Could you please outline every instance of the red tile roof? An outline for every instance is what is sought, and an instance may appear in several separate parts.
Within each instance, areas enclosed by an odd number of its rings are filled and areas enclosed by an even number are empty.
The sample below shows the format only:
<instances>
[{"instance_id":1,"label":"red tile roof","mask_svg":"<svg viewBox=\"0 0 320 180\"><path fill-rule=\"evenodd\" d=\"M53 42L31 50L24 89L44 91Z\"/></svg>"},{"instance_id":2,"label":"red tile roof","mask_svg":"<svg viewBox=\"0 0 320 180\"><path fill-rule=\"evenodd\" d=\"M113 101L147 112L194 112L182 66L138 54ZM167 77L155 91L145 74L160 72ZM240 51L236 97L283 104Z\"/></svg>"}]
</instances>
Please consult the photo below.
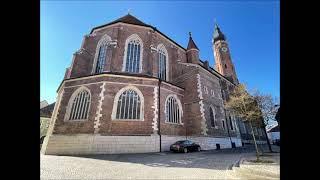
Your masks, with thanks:
<instances>
[{"instance_id":1,"label":"red tile roof","mask_svg":"<svg viewBox=\"0 0 320 180\"><path fill-rule=\"evenodd\" d=\"M191 36L189 38L189 42L187 48L187 50L191 49L195 49L199 50L195 43L194 42Z\"/></svg>"}]
</instances>

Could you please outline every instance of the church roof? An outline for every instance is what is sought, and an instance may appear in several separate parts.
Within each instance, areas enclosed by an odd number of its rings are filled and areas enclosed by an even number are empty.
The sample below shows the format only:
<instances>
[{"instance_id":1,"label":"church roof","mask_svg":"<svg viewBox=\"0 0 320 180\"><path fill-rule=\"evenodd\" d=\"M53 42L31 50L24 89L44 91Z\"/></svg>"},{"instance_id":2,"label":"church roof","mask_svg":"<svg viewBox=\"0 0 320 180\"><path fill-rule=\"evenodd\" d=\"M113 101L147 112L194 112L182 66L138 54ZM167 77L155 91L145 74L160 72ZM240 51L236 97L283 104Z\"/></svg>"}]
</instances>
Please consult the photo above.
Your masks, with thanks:
<instances>
[{"instance_id":1,"label":"church roof","mask_svg":"<svg viewBox=\"0 0 320 180\"><path fill-rule=\"evenodd\" d=\"M217 23L215 25L214 35L213 33L214 42L218 40L224 40L227 38L225 36L220 29Z\"/></svg>"},{"instance_id":2,"label":"church roof","mask_svg":"<svg viewBox=\"0 0 320 180\"><path fill-rule=\"evenodd\" d=\"M187 48L187 50L191 49L195 49L199 50L192 38L191 33L190 31L189 33L189 40Z\"/></svg>"},{"instance_id":3,"label":"church roof","mask_svg":"<svg viewBox=\"0 0 320 180\"><path fill-rule=\"evenodd\" d=\"M166 38L172 42L176 45L184 50L186 50L185 48L167 36L161 32L155 27L145 23L141 21L135 17L130 14L128 14L116 20L106 24L99 26L95 27L91 30L90 34L93 33L94 30L110 25L120 22L130 24L142 26L149 27L153 29L155 31L162 35Z\"/></svg>"},{"instance_id":4,"label":"church roof","mask_svg":"<svg viewBox=\"0 0 320 180\"><path fill-rule=\"evenodd\" d=\"M144 23L135 17L129 14L126 15L116 20L109 23L109 24L113 24L119 22L121 22L131 24L143 26L149 26L149 25Z\"/></svg>"}]
</instances>

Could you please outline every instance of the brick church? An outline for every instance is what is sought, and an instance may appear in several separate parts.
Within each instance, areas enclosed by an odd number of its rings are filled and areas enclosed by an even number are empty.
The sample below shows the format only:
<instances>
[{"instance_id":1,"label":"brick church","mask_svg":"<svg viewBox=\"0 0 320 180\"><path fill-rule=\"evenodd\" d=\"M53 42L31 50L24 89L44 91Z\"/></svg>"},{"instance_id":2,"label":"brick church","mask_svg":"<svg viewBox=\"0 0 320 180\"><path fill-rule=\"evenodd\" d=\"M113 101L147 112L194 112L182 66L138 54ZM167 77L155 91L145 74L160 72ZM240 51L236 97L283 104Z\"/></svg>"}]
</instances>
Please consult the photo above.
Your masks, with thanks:
<instances>
[{"instance_id":1,"label":"brick church","mask_svg":"<svg viewBox=\"0 0 320 180\"><path fill-rule=\"evenodd\" d=\"M190 33L187 49L180 45L153 26L144 23L132 15L128 14L110 23L93 28L89 35L85 35L81 45L81 49L74 53L71 66L67 69L63 80L58 89L57 99L48 131L41 150L45 154L99 154L155 152L168 151L170 145L176 141L189 139L199 144L203 150L222 148L240 147L244 142L250 142L251 130L248 126L224 108L224 103L228 98L230 91L239 83L226 38L216 23L212 39L212 45L215 62L215 68L210 67L208 61L199 60L199 50ZM254 127L254 132L258 140L265 142L265 132L262 128Z\"/></svg>"}]
</instances>

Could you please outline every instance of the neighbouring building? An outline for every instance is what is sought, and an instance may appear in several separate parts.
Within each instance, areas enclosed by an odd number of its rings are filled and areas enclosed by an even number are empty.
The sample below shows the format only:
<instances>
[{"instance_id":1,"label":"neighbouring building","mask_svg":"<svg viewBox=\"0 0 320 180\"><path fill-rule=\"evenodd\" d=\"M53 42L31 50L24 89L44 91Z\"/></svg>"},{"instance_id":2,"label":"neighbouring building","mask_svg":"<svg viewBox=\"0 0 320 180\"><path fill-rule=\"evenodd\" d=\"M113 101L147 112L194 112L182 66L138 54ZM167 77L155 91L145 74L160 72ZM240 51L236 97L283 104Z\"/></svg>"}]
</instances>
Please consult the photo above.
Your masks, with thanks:
<instances>
[{"instance_id":1,"label":"neighbouring building","mask_svg":"<svg viewBox=\"0 0 320 180\"><path fill-rule=\"evenodd\" d=\"M45 100L44 100L40 102L40 109L41 109L49 105L47 101Z\"/></svg>"},{"instance_id":2,"label":"neighbouring building","mask_svg":"<svg viewBox=\"0 0 320 180\"><path fill-rule=\"evenodd\" d=\"M275 118L278 124L280 130L280 107L279 107L276 114Z\"/></svg>"},{"instance_id":3,"label":"neighbouring building","mask_svg":"<svg viewBox=\"0 0 320 180\"><path fill-rule=\"evenodd\" d=\"M50 121L52 114L52 113L54 109L55 103L53 103L51 104L46 106L40 109L40 138L44 138L42 137L46 136L47 130L49 126Z\"/></svg>"},{"instance_id":4,"label":"neighbouring building","mask_svg":"<svg viewBox=\"0 0 320 180\"><path fill-rule=\"evenodd\" d=\"M278 141L280 140L280 127L281 126L278 125L274 126L271 128L267 130L267 134L270 141L271 142L274 144Z\"/></svg>"},{"instance_id":5,"label":"neighbouring building","mask_svg":"<svg viewBox=\"0 0 320 180\"><path fill-rule=\"evenodd\" d=\"M190 139L201 145L202 149L231 148L232 144L237 147L242 146L241 136L239 125L241 124L246 132L248 131L243 123L234 115L224 109L224 103L229 97L229 93L239 83L225 36L216 23L212 40L213 53L215 58L215 69L209 66L208 61L200 60L198 56L200 52L190 33L187 48L183 47L151 25L146 24L129 14L107 24L93 28L89 34L84 36L80 50L74 54L71 66L66 69L65 76L58 89L57 101L52 115L52 119L42 149L42 153L49 154L91 154L156 152L169 150L169 146L177 140Z\"/></svg>"}]
</instances>

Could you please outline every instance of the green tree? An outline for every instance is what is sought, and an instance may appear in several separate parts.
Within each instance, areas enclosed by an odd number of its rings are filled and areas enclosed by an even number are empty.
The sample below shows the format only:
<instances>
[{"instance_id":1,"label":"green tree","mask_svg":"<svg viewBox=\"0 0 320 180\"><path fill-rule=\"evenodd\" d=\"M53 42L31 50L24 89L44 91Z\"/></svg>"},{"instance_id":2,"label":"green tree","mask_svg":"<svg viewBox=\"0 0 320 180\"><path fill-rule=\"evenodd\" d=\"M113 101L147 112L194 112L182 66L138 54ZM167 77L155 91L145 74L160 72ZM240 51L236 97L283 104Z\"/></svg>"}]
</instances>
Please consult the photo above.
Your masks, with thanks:
<instances>
[{"instance_id":1,"label":"green tree","mask_svg":"<svg viewBox=\"0 0 320 180\"><path fill-rule=\"evenodd\" d=\"M230 94L229 98L226 102L226 108L231 111L236 115L243 121L249 123L251 129L253 140L255 145L257 161L259 161L259 152L254 133L253 126L257 126L261 125L261 122L262 112L257 104L255 98L248 93L245 85L243 84L239 84Z\"/></svg>"}]
</instances>

